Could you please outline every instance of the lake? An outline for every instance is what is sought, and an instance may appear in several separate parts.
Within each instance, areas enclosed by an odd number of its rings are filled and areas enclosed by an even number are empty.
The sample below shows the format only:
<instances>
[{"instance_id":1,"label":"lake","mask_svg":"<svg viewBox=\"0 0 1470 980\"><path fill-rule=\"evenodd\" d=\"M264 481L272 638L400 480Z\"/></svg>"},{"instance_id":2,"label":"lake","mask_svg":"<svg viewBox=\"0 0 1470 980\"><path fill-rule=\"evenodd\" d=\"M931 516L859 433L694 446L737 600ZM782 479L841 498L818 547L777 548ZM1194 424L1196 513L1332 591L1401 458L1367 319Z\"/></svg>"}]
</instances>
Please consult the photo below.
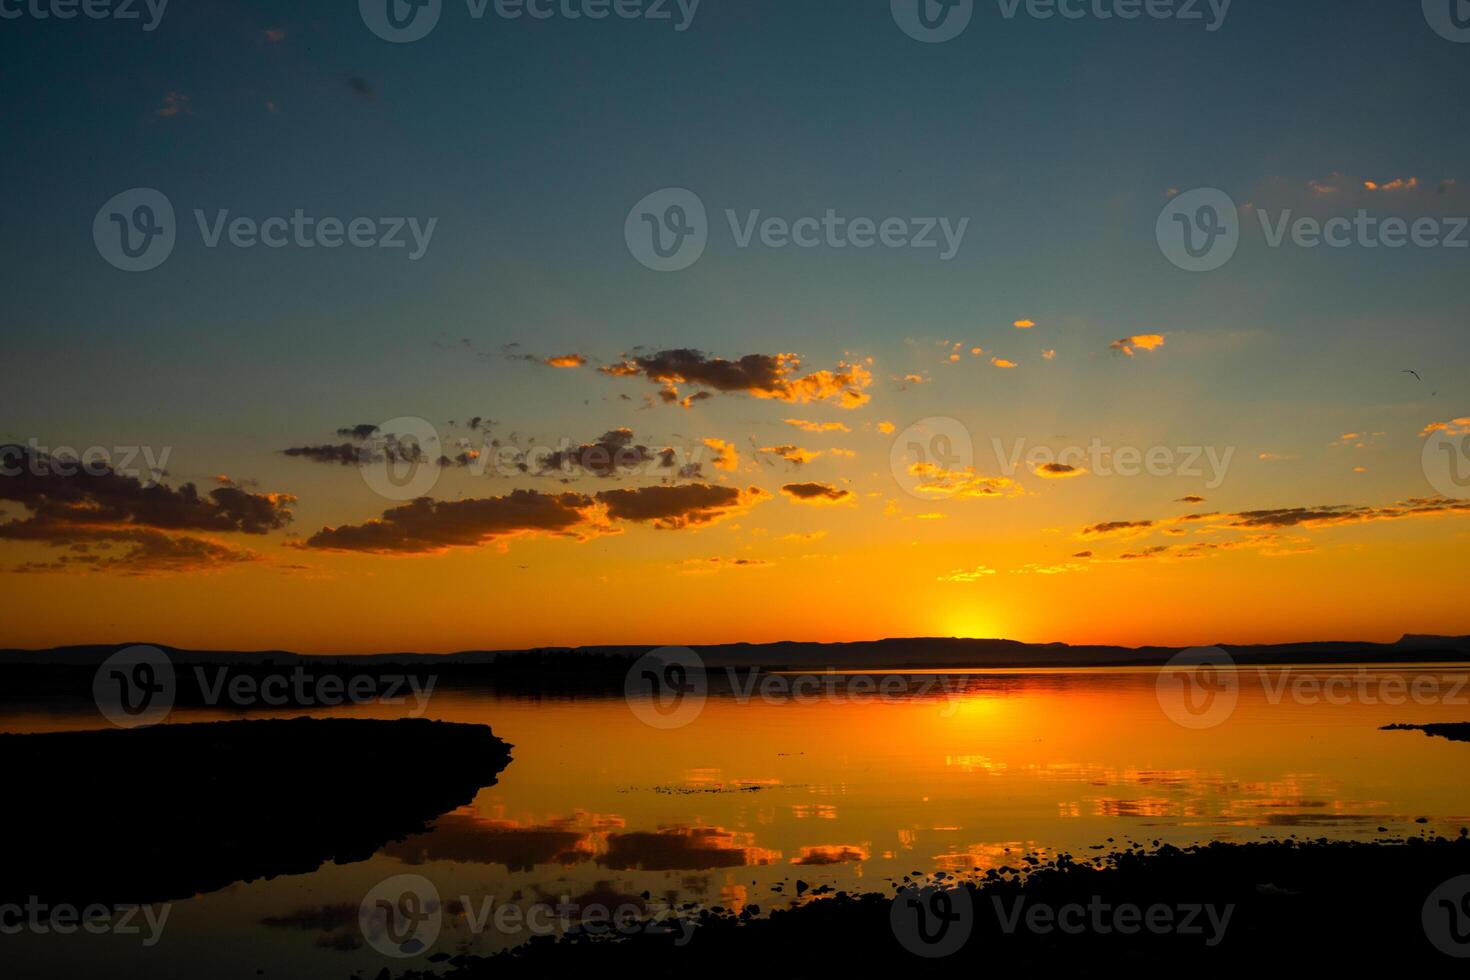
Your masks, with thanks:
<instances>
[{"instance_id":1,"label":"lake","mask_svg":"<svg viewBox=\"0 0 1470 980\"><path fill-rule=\"evenodd\" d=\"M514 746L512 763L471 805L441 818L433 831L384 848L369 861L232 887L171 905L160 933L137 916L138 934L7 935L0 939L15 970L24 976L69 977L106 969L111 977L210 976L336 975L429 966L432 954L495 951L557 927L564 917L666 902L769 909L819 898L826 888L883 891L905 874L1018 866L1025 854L1091 856L1095 847L1292 837L1360 839L1456 831L1470 822L1470 786L1456 776L1470 759L1470 745L1378 728L1389 723L1470 722L1464 667L1240 669L1225 675L1229 706L1190 701L1213 725L1188 728L1151 669L995 671L940 677L928 693L848 695L845 681L798 700L712 695L687 725L665 730L645 724L646 707L617 697L540 700L461 690L435 692L426 717L486 724ZM428 878L447 914L432 945L413 956L390 957L358 928L358 905L379 883L404 874ZM104 727L96 712L79 709L7 714L3 730L21 732ZM404 708L377 706L322 711L322 715L397 718ZM170 723L242 717L240 713L179 709ZM382 772L383 781L412 795L414 771ZM97 830L106 835L108 811L127 800L97 799Z\"/></svg>"}]
</instances>

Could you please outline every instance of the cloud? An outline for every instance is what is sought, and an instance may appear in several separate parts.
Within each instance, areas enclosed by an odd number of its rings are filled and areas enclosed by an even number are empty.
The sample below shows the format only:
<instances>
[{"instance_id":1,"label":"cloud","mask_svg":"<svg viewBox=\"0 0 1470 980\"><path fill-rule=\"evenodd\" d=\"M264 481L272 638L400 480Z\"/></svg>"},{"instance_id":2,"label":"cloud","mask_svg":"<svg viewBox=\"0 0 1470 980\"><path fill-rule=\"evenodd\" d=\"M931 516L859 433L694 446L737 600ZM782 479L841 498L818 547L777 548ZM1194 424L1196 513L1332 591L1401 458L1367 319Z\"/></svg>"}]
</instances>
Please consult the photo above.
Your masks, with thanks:
<instances>
[{"instance_id":1,"label":"cloud","mask_svg":"<svg viewBox=\"0 0 1470 980\"><path fill-rule=\"evenodd\" d=\"M1046 479L1067 479L1082 476L1089 472L1085 467L1052 462L1033 466L1033 472L1039 477Z\"/></svg>"},{"instance_id":2,"label":"cloud","mask_svg":"<svg viewBox=\"0 0 1470 980\"><path fill-rule=\"evenodd\" d=\"M1055 349L1043 349L1042 354L1044 359L1050 361L1055 359L1057 353Z\"/></svg>"},{"instance_id":3,"label":"cloud","mask_svg":"<svg viewBox=\"0 0 1470 980\"><path fill-rule=\"evenodd\" d=\"M816 482L786 484L780 490L796 502L825 505L846 503L856 499L852 491L839 488L833 485Z\"/></svg>"},{"instance_id":4,"label":"cloud","mask_svg":"<svg viewBox=\"0 0 1470 980\"><path fill-rule=\"evenodd\" d=\"M172 535L149 528L72 527L52 530L43 537L35 536L35 529L13 528L17 533L6 534L7 525L0 525L0 538L19 540L40 540L53 547L68 546L67 553L49 562L29 562L13 567L13 571L23 573L100 572L134 576L207 572L237 564L257 561L260 557L252 550L235 548L218 541L189 535ZM112 553L113 546L126 546L127 550L120 554Z\"/></svg>"},{"instance_id":5,"label":"cloud","mask_svg":"<svg viewBox=\"0 0 1470 980\"><path fill-rule=\"evenodd\" d=\"M1442 497L1416 497L1383 506L1343 505L1298 506L1225 513L1194 514L1157 521L1115 521L1093 525L1080 531L1078 537L1139 537L1158 531L1177 536L1187 533L1178 528L1179 524L1196 525L1200 534L1222 532L1261 532L1237 540L1195 543L1169 552L1178 557L1198 557L1208 552L1244 548L1257 548L1267 555L1301 554L1302 548L1285 548L1281 539L1273 532L1292 528L1315 529L1404 519L1449 516L1470 516L1470 500L1458 500ZM1131 560L1159 557L1169 549L1159 546L1121 557ZM1310 539L1298 538L1285 543L1295 545L1306 544Z\"/></svg>"},{"instance_id":6,"label":"cloud","mask_svg":"<svg viewBox=\"0 0 1470 980\"><path fill-rule=\"evenodd\" d=\"M1170 546L1154 546L1143 549L1141 552L1124 554L1120 556L1120 560L1128 561L1143 560L1158 557L1168 552Z\"/></svg>"},{"instance_id":7,"label":"cloud","mask_svg":"<svg viewBox=\"0 0 1470 980\"><path fill-rule=\"evenodd\" d=\"M1022 319L1014 322L1014 327L1018 329L1031 329L1037 325L1033 320L1027 319Z\"/></svg>"},{"instance_id":8,"label":"cloud","mask_svg":"<svg viewBox=\"0 0 1470 980\"><path fill-rule=\"evenodd\" d=\"M262 31L262 36L267 43L275 44L283 41L287 35L287 31L283 28L273 28Z\"/></svg>"},{"instance_id":9,"label":"cloud","mask_svg":"<svg viewBox=\"0 0 1470 980\"><path fill-rule=\"evenodd\" d=\"M753 568L770 566L770 562L762 559L742 558L730 558L717 556L703 559L686 559L676 563L687 573L715 572L727 568Z\"/></svg>"},{"instance_id":10,"label":"cloud","mask_svg":"<svg viewBox=\"0 0 1470 980\"><path fill-rule=\"evenodd\" d=\"M758 450L761 454L775 455L797 466L803 465L821 456L821 451L806 450L790 444L784 444L779 446L765 447Z\"/></svg>"},{"instance_id":11,"label":"cloud","mask_svg":"<svg viewBox=\"0 0 1470 980\"><path fill-rule=\"evenodd\" d=\"M991 360L992 365L998 368L1005 369L1014 369L1019 366L1016 362L1006 359L994 356Z\"/></svg>"},{"instance_id":12,"label":"cloud","mask_svg":"<svg viewBox=\"0 0 1470 980\"><path fill-rule=\"evenodd\" d=\"M942 582L959 583L972 583L997 574L995 570L982 565L971 569L957 569L946 575L939 576L937 580Z\"/></svg>"},{"instance_id":13,"label":"cloud","mask_svg":"<svg viewBox=\"0 0 1470 980\"><path fill-rule=\"evenodd\" d=\"M829 432L848 433L852 431L848 426L840 422L816 422L793 418L783 419L785 424L796 427L802 431L810 433L825 433Z\"/></svg>"},{"instance_id":14,"label":"cloud","mask_svg":"<svg viewBox=\"0 0 1470 980\"><path fill-rule=\"evenodd\" d=\"M52 457L18 446L0 447L0 461L16 474L0 476L0 500L16 501L32 513L29 520L0 523L0 529L26 527L38 529L78 526L144 526L166 531L188 530L261 534L284 527L291 519L290 505L296 499L286 494L255 494L233 486L218 486L203 496L191 482L174 489L160 483L143 484L137 478L117 473L99 459L83 462Z\"/></svg>"},{"instance_id":15,"label":"cloud","mask_svg":"<svg viewBox=\"0 0 1470 980\"><path fill-rule=\"evenodd\" d=\"M1174 502L1181 503L1196 504L1206 502L1206 498L1196 495L1189 495L1178 499Z\"/></svg>"},{"instance_id":16,"label":"cloud","mask_svg":"<svg viewBox=\"0 0 1470 980\"><path fill-rule=\"evenodd\" d=\"M736 446L732 443L716 438L708 438L703 441L705 446L715 451L716 455L711 461L711 465L718 469L731 472L738 470L739 466L739 455Z\"/></svg>"},{"instance_id":17,"label":"cloud","mask_svg":"<svg viewBox=\"0 0 1470 980\"><path fill-rule=\"evenodd\" d=\"M722 868L767 865L780 858L780 852L755 847L753 835L717 827L669 827L655 832L610 833L607 838L607 853L597 859L598 863L613 870L676 871L712 870Z\"/></svg>"},{"instance_id":18,"label":"cloud","mask_svg":"<svg viewBox=\"0 0 1470 980\"><path fill-rule=\"evenodd\" d=\"M896 427L894 423L887 421L878 422L877 428L880 433L885 434L891 434L896 431Z\"/></svg>"},{"instance_id":19,"label":"cloud","mask_svg":"<svg viewBox=\"0 0 1470 980\"><path fill-rule=\"evenodd\" d=\"M1371 192L1389 192L1418 189L1419 181L1417 177L1408 178L1396 178L1388 182L1380 183L1369 180L1363 182L1364 188Z\"/></svg>"},{"instance_id":20,"label":"cloud","mask_svg":"<svg viewBox=\"0 0 1470 980\"><path fill-rule=\"evenodd\" d=\"M1311 528L1392 520L1414 517L1453 514L1470 514L1470 500L1452 500L1448 498L1412 498L1381 507L1342 505L1330 505L1247 511L1229 515L1231 527L1248 528L1282 528L1300 526Z\"/></svg>"},{"instance_id":21,"label":"cloud","mask_svg":"<svg viewBox=\"0 0 1470 980\"><path fill-rule=\"evenodd\" d=\"M370 101L374 99L376 94L372 85L360 76L353 75L345 79L345 84L354 95L365 101Z\"/></svg>"},{"instance_id":22,"label":"cloud","mask_svg":"<svg viewBox=\"0 0 1470 980\"><path fill-rule=\"evenodd\" d=\"M1470 434L1470 417L1461 417L1446 422L1429 424L1421 431L1421 437L1425 438L1437 432L1442 432L1447 435L1454 436Z\"/></svg>"},{"instance_id":23,"label":"cloud","mask_svg":"<svg viewBox=\"0 0 1470 980\"><path fill-rule=\"evenodd\" d=\"M423 498L384 511L381 517L362 524L324 528L305 541L304 548L384 554L419 554L440 552L457 547L471 547L506 538L531 535L585 536L594 530L596 500L581 493L546 494L519 489L506 496L448 501Z\"/></svg>"},{"instance_id":24,"label":"cloud","mask_svg":"<svg viewBox=\"0 0 1470 980\"><path fill-rule=\"evenodd\" d=\"M249 492L231 481L203 494L190 482L176 489L116 472L100 459L79 460L52 456L21 446L0 446L0 500L18 503L28 515L0 522L0 539L35 542L69 551L56 561L19 566L19 571L115 571L131 574L198 570L256 560L257 555L188 532L262 534L285 527L292 519L290 507L296 498L286 494ZM129 549L120 555L113 552L119 546Z\"/></svg>"},{"instance_id":25,"label":"cloud","mask_svg":"<svg viewBox=\"0 0 1470 980\"><path fill-rule=\"evenodd\" d=\"M569 369L581 367L587 363L587 358L579 354L573 353L545 358L542 363L553 368Z\"/></svg>"},{"instance_id":26,"label":"cloud","mask_svg":"<svg viewBox=\"0 0 1470 980\"><path fill-rule=\"evenodd\" d=\"M931 463L914 463L909 466L908 473L919 478L914 489L920 493L967 498L983 498L1020 495L1024 492L1021 486L1009 477L991 477L980 474L972 466L952 471Z\"/></svg>"},{"instance_id":27,"label":"cloud","mask_svg":"<svg viewBox=\"0 0 1470 980\"><path fill-rule=\"evenodd\" d=\"M1148 531L1155 526L1155 521L1112 521L1100 523L1084 528L1080 535L1085 537L1135 536L1139 533Z\"/></svg>"},{"instance_id":28,"label":"cloud","mask_svg":"<svg viewBox=\"0 0 1470 980\"><path fill-rule=\"evenodd\" d=\"M810 847L803 847L799 855L791 859L790 864L800 866L827 866L848 863L862 862L869 859L870 853L866 848L854 845L819 845Z\"/></svg>"},{"instance_id":29,"label":"cloud","mask_svg":"<svg viewBox=\"0 0 1470 980\"><path fill-rule=\"evenodd\" d=\"M610 478L621 472L636 469L652 461L656 456L647 447L633 444L634 433L630 429L620 428L606 433L593 443L550 453L538 460L541 476L558 470L567 475L579 469L603 478Z\"/></svg>"},{"instance_id":30,"label":"cloud","mask_svg":"<svg viewBox=\"0 0 1470 980\"><path fill-rule=\"evenodd\" d=\"M172 118L192 116L193 112L190 96L176 92L170 92L165 95L161 106L155 111L155 115L160 118Z\"/></svg>"},{"instance_id":31,"label":"cloud","mask_svg":"<svg viewBox=\"0 0 1470 980\"><path fill-rule=\"evenodd\" d=\"M742 490L731 487L693 483L677 486L656 486L605 491L596 495L597 501L606 506L608 518L636 523L650 524L655 528L669 530L703 526L748 509L770 497L766 491L753 487Z\"/></svg>"},{"instance_id":32,"label":"cloud","mask_svg":"<svg viewBox=\"0 0 1470 980\"><path fill-rule=\"evenodd\" d=\"M750 354L733 361L707 355L694 349L671 349L648 355L624 356L622 361L599 369L606 374L619 377L643 377L662 386L661 398L667 402L680 401L679 385L690 385L723 393L743 392L757 398L779 400L796 404L832 401L842 408L853 409L865 404L871 399L865 390L872 384L872 372L863 364L839 363L836 369L800 374L801 360L796 354Z\"/></svg>"},{"instance_id":33,"label":"cloud","mask_svg":"<svg viewBox=\"0 0 1470 980\"><path fill-rule=\"evenodd\" d=\"M1129 357L1134 357L1137 350L1153 351L1163 347L1165 343L1165 336L1157 334L1147 334L1122 338L1113 342L1110 346L1112 350L1120 352Z\"/></svg>"}]
</instances>

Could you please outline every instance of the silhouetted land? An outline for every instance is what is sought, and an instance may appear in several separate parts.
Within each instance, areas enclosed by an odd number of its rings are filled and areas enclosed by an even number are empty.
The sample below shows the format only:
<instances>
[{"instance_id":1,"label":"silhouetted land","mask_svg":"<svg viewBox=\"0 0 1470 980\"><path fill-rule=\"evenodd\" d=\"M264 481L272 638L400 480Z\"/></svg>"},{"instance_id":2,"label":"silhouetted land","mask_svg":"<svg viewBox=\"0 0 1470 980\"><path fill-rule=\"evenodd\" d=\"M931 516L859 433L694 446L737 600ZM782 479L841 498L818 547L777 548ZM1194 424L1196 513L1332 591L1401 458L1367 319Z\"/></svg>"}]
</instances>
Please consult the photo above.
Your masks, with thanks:
<instances>
[{"instance_id":1,"label":"silhouetted land","mask_svg":"<svg viewBox=\"0 0 1470 980\"><path fill-rule=\"evenodd\" d=\"M1389 731L1420 731L1432 737L1442 737L1452 741L1465 741L1470 742L1470 723L1432 723L1423 725L1407 724L1393 724L1385 726L1380 730Z\"/></svg>"},{"instance_id":2,"label":"silhouetted land","mask_svg":"<svg viewBox=\"0 0 1470 980\"><path fill-rule=\"evenodd\" d=\"M6 842L5 872L0 877L0 904L36 897L46 904L141 904L186 898L240 881L311 872L326 862L347 863L366 859L386 844L423 831L435 817L471 802L481 787L492 785L510 760L509 745L494 736L489 727L416 720L298 719L177 725L138 729L0 736L0 758L4 758L8 800L0 808L0 838Z\"/></svg>"},{"instance_id":3,"label":"silhouetted land","mask_svg":"<svg viewBox=\"0 0 1470 980\"><path fill-rule=\"evenodd\" d=\"M1416 969L1444 976L1457 962L1430 942L1430 932L1470 954L1470 913L1428 900L1447 879L1470 873L1470 841L1460 839L1418 838L1362 844L1316 840L1131 850L1103 858L1017 859L1015 868L1000 868L957 886L964 896L949 903L951 913L968 905L969 936L960 949L944 958L924 959L904 947L893 924L892 909L907 879L885 893L825 895L757 919L744 910L715 909L692 914L697 925L687 946L676 946L674 934L642 932L630 938L539 938L514 951L491 957L441 957L435 973L408 971L401 980L470 980L525 976L628 975L644 977L993 975L996 967L1093 970L1107 963L1109 973L1149 967L1189 976L1248 971L1266 976L1317 975L1334 968ZM1231 911L1222 931L1203 910L1191 920L1198 932L1121 931L1111 926L1123 921L1103 912L1107 933L1090 927L1077 934L1029 929L1024 922L1030 908L1081 906L1067 921L1094 923L1092 907L1148 909L1167 905L1178 927L1194 907ZM1020 923L1007 933L1006 921Z\"/></svg>"},{"instance_id":4,"label":"silhouetted land","mask_svg":"<svg viewBox=\"0 0 1470 980\"><path fill-rule=\"evenodd\" d=\"M156 645L171 658L177 684L175 703L181 706L242 706L218 695L239 677L257 681L299 670L313 678L371 679L371 698L388 695L411 698L410 680L422 688L432 679L435 689L484 688L522 695L552 697L622 693L628 669L653 646L609 646L497 651L467 651L449 654L388 653L353 656L307 656L284 651L194 651ZM717 693L736 675L750 671L803 670L914 670L1161 666L1181 651L1173 647L1070 646L1065 644L1027 644L1005 640L917 638L829 644L804 643L732 644L691 647L709 671L710 692ZM1331 642L1222 647L1239 665L1278 665L1456 663L1470 662L1470 637L1406 636L1394 643ZM63 647L46 650L0 650L0 703L44 705L49 700L91 700L93 675L99 663L128 644ZM313 708L321 705L293 696L286 708ZM258 700L243 706L260 709Z\"/></svg>"}]
</instances>

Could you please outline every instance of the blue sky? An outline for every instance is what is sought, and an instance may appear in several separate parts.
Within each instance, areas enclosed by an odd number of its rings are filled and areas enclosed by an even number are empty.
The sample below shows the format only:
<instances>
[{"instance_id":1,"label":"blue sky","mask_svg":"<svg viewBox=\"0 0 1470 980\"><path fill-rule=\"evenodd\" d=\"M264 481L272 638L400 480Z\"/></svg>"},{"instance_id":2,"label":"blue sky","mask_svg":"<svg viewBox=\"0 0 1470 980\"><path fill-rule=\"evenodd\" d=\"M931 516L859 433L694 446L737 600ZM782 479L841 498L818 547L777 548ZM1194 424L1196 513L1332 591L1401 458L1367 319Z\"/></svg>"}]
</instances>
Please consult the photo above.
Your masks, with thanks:
<instances>
[{"instance_id":1,"label":"blue sky","mask_svg":"<svg viewBox=\"0 0 1470 980\"><path fill-rule=\"evenodd\" d=\"M1470 214L1469 47L1437 36L1415 3L1235 1L1218 32L1196 22L1005 19L996 3L979 3L968 31L946 44L919 44L897 28L886 0L704 0L684 33L665 22L471 19L462 0L447 0L438 28L415 44L388 44L366 29L355 4L174 2L154 32L114 21L0 20L0 81L4 87L0 258L8 271L1 322L12 365L0 436L59 444L175 444L180 479L227 471L289 487L312 522L367 517L375 507L300 494L329 480L280 459L281 447L325 439L340 425L412 414L441 421L484 413L530 432L587 439L624 424L653 439L737 432L763 443L781 429L780 414L753 400L715 400L696 413L620 406L616 394L654 391L587 372L574 377L498 356L507 342L536 357L576 352L606 362L633 348L697 348L722 356L794 350L811 370L872 356L877 418L954 414L987 433L1226 442L1304 460L1286 504L1342 495L1339 464L1313 461L1340 431L1382 432L1402 464L1372 471L1354 497L1402 498L1424 424L1466 415L1468 250L1268 249L1253 219L1231 264L1204 276L1174 269L1155 245L1154 222L1172 191L1218 186L1240 203L1324 215L1367 205L1382 214ZM314 216L436 216L433 244L420 262L386 250L204 249L194 228L193 208L264 218L302 208ZM724 227L724 209L768 215L944 216L971 221L954 261L911 250L736 249ZM715 225L705 257L684 273L654 274L633 261L623 239L624 217L639 198L666 186L695 190ZM90 237L93 215L110 196L139 185L163 191L180 215L180 244L159 270L129 275L101 261ZM1018 371L945 373L946 341L1021 362ZM1168 337L1162 356L1120 357L1110 342L1142 333ZM1361 184L1416 178L1418 190L1366 196ZM1419 368L1435 395L1410 384L1400 369ZM1261 498L1276 477L1243 475ZM1339 198L1314 196L1312 181L1339 185ZM911 372L929 382L907 389L893 380ZM1022 335L1010 325L1024 316L1042 328Z\"/></svg>"}]
</instances>

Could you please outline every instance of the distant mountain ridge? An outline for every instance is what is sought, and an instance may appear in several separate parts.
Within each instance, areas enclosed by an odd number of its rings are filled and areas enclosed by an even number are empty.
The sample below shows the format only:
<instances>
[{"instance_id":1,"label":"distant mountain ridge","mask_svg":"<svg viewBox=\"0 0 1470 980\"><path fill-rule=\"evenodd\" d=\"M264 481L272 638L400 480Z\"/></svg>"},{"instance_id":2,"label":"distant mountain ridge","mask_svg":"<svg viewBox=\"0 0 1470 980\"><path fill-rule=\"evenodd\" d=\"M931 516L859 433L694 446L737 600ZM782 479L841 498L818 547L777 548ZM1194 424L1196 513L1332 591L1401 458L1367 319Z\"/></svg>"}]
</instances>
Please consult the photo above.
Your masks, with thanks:
<instances>
[{"instance_id":1,"label":"distant mountain ridge","mask_svg":"<svg viewBox=\"0 0 1470 980\"><path fill-rule=\"evenodd\" d=\"M1171 646L1128 647L1103 645L1033 644L1001 639L891 638L878 640L832 643L782 642L691 645L708 668L738 667L828 669L935 669L1057 667L1157 666L1166 662L1183 648ZM190 650L149 643L165 652L179 664L349 664L382 666L388 664L513 666L515 657L567 659L576 655L634 658L666 644L534 648L515 650L471 650L442 654L404 652L348 655L310 655L281 650L257 651ZM1397 663L1470 661L1470 637L1407 634L1394 643L1331 641L1254 645L1218 644L1239 664ZM40 650L0 649L0 667L24 664L94 666L131 642L118 644L65 646Z\"/></svg>"}]
</instances>

